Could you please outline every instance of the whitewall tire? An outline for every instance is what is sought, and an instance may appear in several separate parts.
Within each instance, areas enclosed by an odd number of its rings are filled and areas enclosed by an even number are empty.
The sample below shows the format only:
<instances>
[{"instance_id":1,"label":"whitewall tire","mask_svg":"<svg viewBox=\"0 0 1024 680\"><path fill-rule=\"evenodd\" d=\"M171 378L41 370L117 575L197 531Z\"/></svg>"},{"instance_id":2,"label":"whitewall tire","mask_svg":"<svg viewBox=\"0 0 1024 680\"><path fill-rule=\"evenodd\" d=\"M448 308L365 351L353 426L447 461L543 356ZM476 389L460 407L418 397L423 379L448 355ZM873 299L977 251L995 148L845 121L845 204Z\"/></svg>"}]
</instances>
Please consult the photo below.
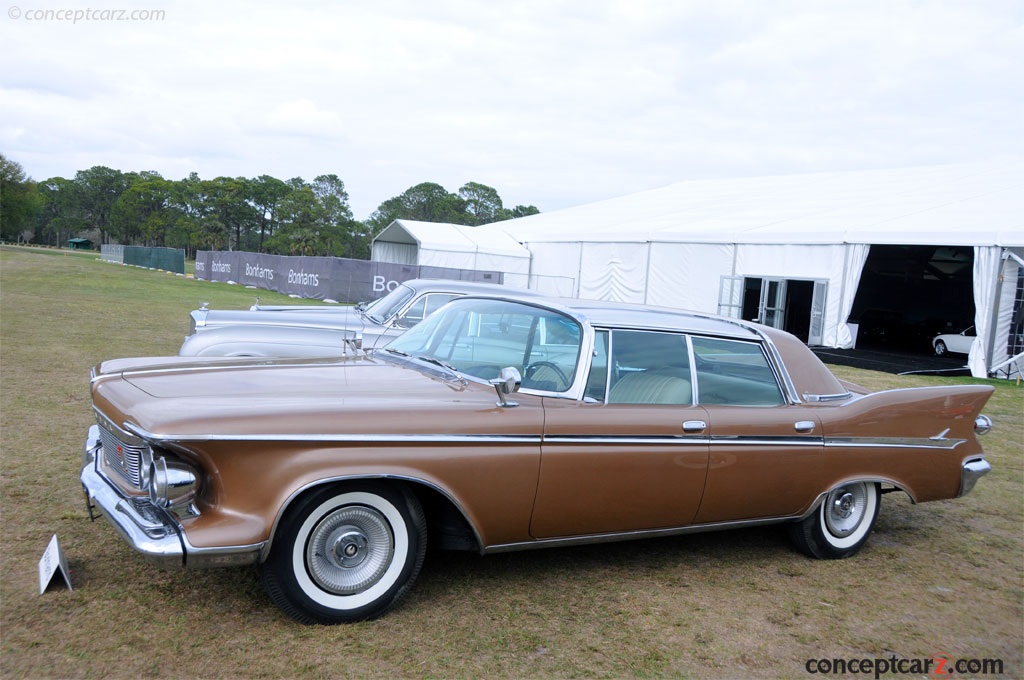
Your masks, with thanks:
<instances>
[{"instance_id":1,"label":"whitewall tire","mask_svg":"<svg viewBox=\"0 0 1024 680\"><path fill-rule=\"evenodd\" d=\"M380 616L396 606L409 589L420 571L426 548L426 525L422 509L415 496L398 486L390 487L380 483L326 487L307 494L288 510L275 535L271 554L261 568L261 578L271 599L292 617L304 623L330 624L359 621Z\"/></svg>"}]
</instances>

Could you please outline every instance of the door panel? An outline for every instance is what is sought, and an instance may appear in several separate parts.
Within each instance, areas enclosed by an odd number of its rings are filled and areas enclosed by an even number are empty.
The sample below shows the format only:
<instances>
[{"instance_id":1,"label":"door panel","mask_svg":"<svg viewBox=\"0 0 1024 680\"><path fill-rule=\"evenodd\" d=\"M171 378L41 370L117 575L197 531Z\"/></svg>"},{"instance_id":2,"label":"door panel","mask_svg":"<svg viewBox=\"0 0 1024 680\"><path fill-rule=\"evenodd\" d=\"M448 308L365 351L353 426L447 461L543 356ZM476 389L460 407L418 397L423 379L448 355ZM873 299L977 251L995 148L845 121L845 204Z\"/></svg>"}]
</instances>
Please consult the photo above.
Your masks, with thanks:
<instances>
[{"instance_id":1,"label":"door panel","mask_svg":"<svg viewBox=\"0 0 1024 680\"><path fill-rule=\"evenodd\" d=\"M707 433L700 429L684 433L683 423L706 422L707 412L701 407L677 405L587 404L555 399L545 399L545 428L538 490L530 531L535 538L545 538L684 526L692 522L703 494L708 458Z\"/></svg>"},{"instance_id":2,"label":"door panel","mask_svg":"<svg viewBox=\"0 0 1024 680\"><path fill-rule=\"evenodd\" d=\"M823 438L821 426L814 407L788 405L762 408L754 407L706 405L709 422L710 448L707 484L695 523L706 523L792 515L803 511L819 495L822 470ZM797 430L797 423L813 427Z\"/></svg>"}]
</instances>

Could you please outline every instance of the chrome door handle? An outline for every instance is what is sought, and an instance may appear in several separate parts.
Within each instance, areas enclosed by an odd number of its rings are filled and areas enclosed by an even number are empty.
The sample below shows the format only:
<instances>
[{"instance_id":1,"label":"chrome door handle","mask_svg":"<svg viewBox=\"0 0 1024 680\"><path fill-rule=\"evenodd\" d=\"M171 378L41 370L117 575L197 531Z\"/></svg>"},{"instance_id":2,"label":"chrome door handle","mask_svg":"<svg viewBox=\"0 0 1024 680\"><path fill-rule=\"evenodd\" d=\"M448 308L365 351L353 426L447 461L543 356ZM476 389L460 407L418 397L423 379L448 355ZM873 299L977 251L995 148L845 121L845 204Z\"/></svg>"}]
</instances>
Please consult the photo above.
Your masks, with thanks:
<instances>
[{"instance_id":1,"label":"chrome door handle","mask_svg":"<svg viewBox=\"0 0 1024 680\"><path fill-rule=\"evenodd\" d=\"M802 433L807 433L811 432L815 429L815 425L814 421L799 421L794 424L795 431Z\"/></svg>"},{"instance_id":2,"label":"chrome door handle","mask_svg":"<svg viewBox=\"0 0 1024 680\"><path fill-rule=\"evenodd\" d=\"M684 432L693 433L704 431L707 427L706 422L701 420L688 420L681 425Z\"/></svg>"}]
</instances>

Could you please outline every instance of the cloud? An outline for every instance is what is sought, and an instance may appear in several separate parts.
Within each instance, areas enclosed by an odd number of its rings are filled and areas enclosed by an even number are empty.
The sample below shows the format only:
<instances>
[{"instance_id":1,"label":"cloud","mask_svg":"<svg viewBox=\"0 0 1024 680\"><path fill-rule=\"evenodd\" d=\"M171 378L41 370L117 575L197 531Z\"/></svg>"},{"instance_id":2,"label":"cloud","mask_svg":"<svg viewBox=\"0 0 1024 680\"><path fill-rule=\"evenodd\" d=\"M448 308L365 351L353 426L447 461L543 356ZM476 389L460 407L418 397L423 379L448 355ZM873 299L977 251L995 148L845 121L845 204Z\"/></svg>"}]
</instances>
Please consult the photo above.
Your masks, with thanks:
<instances>
[{"instance_id":1,"label":"cloud","mask_svg":"<svg viewBox=\"0 0 1024 680\"><path fill-rule=\"evenodd\" d=\"M1023 154L1024 10L1015 2L748 2L560 1L503 3L386 1L375 3L173 3L160 21L75 23L0 20L0 40L5 45L0 72L0 148L38 179L102 164L126 170L154 169L169 177L269 174L283 178L333 173L345 180L356 216L365 218L382 201L421 181L435 181L452 190L471 180L495 186L507 204L531 203L545 211L693 178L899 166L974 160L1007 153Z\"/></svg>"}]
</instances>

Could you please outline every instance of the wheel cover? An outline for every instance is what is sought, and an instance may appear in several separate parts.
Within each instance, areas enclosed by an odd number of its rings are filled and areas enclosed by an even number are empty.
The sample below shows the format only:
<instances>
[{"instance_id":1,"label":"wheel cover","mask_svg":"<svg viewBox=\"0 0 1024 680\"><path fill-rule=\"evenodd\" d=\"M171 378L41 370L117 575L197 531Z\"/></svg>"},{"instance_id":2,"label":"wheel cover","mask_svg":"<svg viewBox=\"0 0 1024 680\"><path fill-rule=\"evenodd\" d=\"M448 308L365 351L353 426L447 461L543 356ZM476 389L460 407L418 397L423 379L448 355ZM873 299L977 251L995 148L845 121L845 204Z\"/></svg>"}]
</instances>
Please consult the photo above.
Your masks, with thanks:
<instances>
[{"instance_id":1,"label":"wheel cover","mask_svg":"<svg viewBox=\"0 0 1024 680\"><path fill-rule=\"evenodd\" d=\"M843 486L833 490L825 500L824 515L827 531L834 536L842 538L848 536L857 530L867 514L868 496L867 484L862 482Z\"/></svg>"},{"instance_id":2,"label":"wheel cover","mask_svg":"<svg viewBox=\"0 0 1024 680\"><path fill-rule=\"evenodd\" d=\"M378 582L387 570L393 559L395 546L390 525L386 517L374 509L360 505L350 505L338 509L326 515L311 532L306 548L305 559L311 579L325 591L339 595L349 595L364 591Z\"/></svg>"}]
</instances>

